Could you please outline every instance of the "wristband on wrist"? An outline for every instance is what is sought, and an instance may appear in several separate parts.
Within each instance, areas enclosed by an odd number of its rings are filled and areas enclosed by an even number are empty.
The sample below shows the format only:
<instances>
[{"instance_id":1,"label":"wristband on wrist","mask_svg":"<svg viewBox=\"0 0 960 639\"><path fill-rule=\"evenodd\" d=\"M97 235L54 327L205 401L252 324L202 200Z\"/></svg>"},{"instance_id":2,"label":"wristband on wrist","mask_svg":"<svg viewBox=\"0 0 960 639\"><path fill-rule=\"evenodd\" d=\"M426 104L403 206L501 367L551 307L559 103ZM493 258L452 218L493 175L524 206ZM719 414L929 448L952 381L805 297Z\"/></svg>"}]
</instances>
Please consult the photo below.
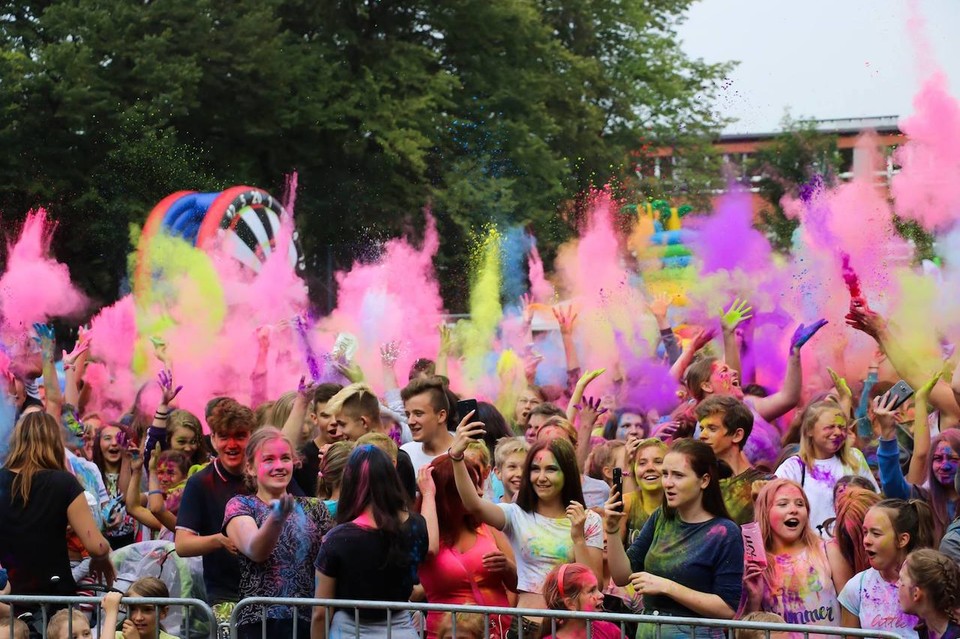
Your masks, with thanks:
<instances>
[{"instance_id":1,"label":"wristband on wrist","mask_svg":"<svg viewBox=\"0 0 960 639\"><path fill-rule=\"evenodd\" d=\"M147 492L148 496L157 494L158 495L163 495L165 491L159 490L151 490Z\"/></svg>"},{"instance_id":2,"label":"wristband on wrist","mask_svg":"<svg viewBox=\"0 0 960 639\"><path fill-rule=\"evenodd\" d=\"M466 455L462 453L459 457L455 457L452 453L452 448L448 448L448 449L447 453L449 458L454 462L460 462L464 460L465 456Z\"/></svg>"}]
</instances>

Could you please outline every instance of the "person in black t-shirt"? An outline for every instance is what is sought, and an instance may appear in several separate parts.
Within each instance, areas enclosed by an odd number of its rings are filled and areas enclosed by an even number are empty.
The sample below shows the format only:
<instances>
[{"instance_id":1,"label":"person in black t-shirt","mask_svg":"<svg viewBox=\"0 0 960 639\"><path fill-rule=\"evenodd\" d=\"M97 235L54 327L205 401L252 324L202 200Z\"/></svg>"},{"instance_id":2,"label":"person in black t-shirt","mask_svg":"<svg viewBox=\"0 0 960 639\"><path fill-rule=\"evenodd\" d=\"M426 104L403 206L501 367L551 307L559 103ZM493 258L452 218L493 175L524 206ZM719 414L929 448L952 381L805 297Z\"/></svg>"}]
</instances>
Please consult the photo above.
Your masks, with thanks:
<instances>
[{"instance_id":1,"label":"person in black t-shirt","mask_svg":"<svg viewBox=\"0 0 960 639\"><path fill-rule=\"evenodd\" d=\"M385 452L372 445L359 445L350 456L344 476L336 526L326 534L315 562L317 584L315 597L325 599L359 599L373 601L407 601L417 580L417 567L427 553L428 539L425 521L418 513L409 511L393 464ZM390 634L398 639L414 639L419 636L407 611L392 614ZM330 621L331 636L351 636L356 633L354 611L338 610ZM386 614L382 611L360 610L360 634L367 628L374 634L386 636ZM313 608L312 638L325 639L327 608Z\"/></svg>"},{"instance_id":2,"label":"person in black t-shirt","mask_svg":"<svg viewBox=\"0 0 960 639\"><path fill-rule=\"evenodd\" d=\"M343 388L340 384L326 383L317 386L314 390L311 404L307 410L306 419L315 433L315 437L299 449L302 464L293 472L294 479L307 496L313 496L317 495L317 480L320 467L320 451L323 446L343 439L343 435L338 426L335 415L327 411L327 403Z\"/></svg>"},{"instance_id":3,"label":"person in black t-shirt","mask_svg":"<svg viewBox=\"0 0 960 639\"><path fill-rule=\"evenodd\" d=\"M255 424L254 412L232 399L227 398L217 402L207 419L211 430L211 441L218 455L212 463L189 478L184 488L178 513L175 537L176 552L182 557L202 556L205 588L208 602L214 604L237 601L241 573L235 545L221 532L226 504L233 496L249 493L242 476L247 442Z\"/></svg>"},{"instance_id":4,"label":"person in black t-shirt","mask_svg":"<svg viewBox=\"0 0 960 639\"><path fill-rule=\"evenodd\" d=\"M12 594L61 595L76 595L67 548L66 530L68 525L75 530L80 541L91 556L90 570L93 575L111 584L115 574L109 559L110 545L99 531L80 484L65 468L65 454L57 421L49 414L35 410L21 417L11 439L11 451L0 474L0 564L7 570Z\"/></svg>"}]
</instances>

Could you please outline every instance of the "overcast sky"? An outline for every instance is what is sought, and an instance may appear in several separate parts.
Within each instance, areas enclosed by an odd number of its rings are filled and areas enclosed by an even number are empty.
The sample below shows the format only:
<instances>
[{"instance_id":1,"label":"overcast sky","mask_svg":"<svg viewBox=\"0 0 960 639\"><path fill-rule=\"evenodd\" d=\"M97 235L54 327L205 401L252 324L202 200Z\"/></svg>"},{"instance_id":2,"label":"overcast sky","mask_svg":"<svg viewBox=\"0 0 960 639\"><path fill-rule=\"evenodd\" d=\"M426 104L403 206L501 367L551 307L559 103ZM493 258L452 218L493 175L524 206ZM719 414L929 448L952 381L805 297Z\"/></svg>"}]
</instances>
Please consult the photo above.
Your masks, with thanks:
<instances>
[{"instance_id":1,"label":"overcast sky","mask_svg":"<svg viewBox=\"0 0 960 639\"><path fill-rule=\"evenodd\" d=\"M781 0L702 0L691 8L686 21L678 30L687 54L709 61L740 60L740 66L732 72L717 105L722 115L739 119L726 130L730 132L769 132L777 129L787 107L794 118L837 118L894 115L904 117L912 113L911 100L922 79L907 27L911 0L804 0L798 3ZM925 33L936 63L947 75L953 95L960 97L960 0L919 0L918 4L926 24Z\"/></svg>"}]
</instances>

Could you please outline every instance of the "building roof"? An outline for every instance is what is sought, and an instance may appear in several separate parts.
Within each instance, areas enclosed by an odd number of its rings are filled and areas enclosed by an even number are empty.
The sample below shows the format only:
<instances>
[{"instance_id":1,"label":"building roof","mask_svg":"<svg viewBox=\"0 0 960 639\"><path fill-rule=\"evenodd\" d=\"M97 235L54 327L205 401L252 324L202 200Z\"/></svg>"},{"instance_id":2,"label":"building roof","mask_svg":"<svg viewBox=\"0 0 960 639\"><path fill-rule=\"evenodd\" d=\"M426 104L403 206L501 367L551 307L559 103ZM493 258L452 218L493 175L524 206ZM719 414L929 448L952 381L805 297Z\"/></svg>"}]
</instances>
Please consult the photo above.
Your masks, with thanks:
<instances>
[{"instance_id":1,"label":"building roof","mask_svg":"<svg viewBox=\"0 0 960 639\"><path fill-rule=\"evenodd\" d=\"M873 130L879 133L900 133L898 125L899 116L890 115L888 116L873 116L854 118L842 118L815 120L800 120L799 124L812 124L814 129L820 132L841 135L858 135L865 130ZM724 134L719 137L719 142L731 142L770 139L779 135L782 131Z\"/></svg>"}]
</instances>

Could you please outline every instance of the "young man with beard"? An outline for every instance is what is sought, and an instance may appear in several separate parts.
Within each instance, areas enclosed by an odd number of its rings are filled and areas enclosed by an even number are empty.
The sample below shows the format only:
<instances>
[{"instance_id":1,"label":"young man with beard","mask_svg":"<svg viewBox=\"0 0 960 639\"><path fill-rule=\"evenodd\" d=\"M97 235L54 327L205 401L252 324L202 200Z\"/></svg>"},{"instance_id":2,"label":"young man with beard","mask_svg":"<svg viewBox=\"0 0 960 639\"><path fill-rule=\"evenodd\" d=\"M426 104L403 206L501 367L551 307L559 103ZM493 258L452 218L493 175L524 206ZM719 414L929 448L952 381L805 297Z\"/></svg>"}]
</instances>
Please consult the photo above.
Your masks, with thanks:
<instances>
[{"instance_id":1,"label":"young man with beard","mask_svg":"<svg viewBox=\"0 0 960 639\"><path fill-rule=\"evenodd\" d=\"M416 471L449 449L453 442L453 435L448 431L457 425L449 423L455 418L455 408L456 397L449 392L442 378L435 376L431 378L420 378L412 380L401 392L407 418L413 441L403 445L400 449L409 455Z\"/></svg>"},{"instance_id":2,"label":"young man with beard","mask_svg":"<svg viewBox=\"0 0 960 639\"><path fill-rule=\"evenodd\" d=\"M212 408L208 417L212 444L218 455L209 465L189 478L184 488L178 514L175 536L176 552L183 557L202 556L204 581L208 601L211 605L238 601L238 587L241 575L240 566L236 557L237 548L222 532L225 506L232 497L249 492L244 483L243 470L247 442L256 422L253 411L230 398L222 398Z\"/></svg>"},{"instance_id":3,"label":"young man with beard","mask_svg":"<svg viewBox=\"0 0 960 639\"><path fill-rule=\"evenodd\" d=\"M725 462L732 471L732 476L719 480L724 502L731 517L737 524L742 525L754 520L753 482L771 480L773 476L758 470L750 463L743 451L753 429L754 416L744 403L728 395L714 395L701 402L696 409L696 415L700 425L700 440L710 446L719 460Z\"/></svg>"}]
</instances>

